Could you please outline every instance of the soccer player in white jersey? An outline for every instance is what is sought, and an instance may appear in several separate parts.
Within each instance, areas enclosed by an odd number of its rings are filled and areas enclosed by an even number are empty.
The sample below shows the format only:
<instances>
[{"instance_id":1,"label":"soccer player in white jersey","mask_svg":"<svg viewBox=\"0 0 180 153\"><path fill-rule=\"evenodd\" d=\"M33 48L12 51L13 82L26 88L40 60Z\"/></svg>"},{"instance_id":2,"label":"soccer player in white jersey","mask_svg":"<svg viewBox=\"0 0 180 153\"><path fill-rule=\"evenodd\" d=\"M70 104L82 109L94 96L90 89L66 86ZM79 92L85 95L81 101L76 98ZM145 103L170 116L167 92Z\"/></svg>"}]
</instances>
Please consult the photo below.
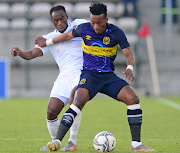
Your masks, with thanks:
<instances>
[{"instance_id":1,"label":"soccer player in white jersey","mask_svg":"<svg viewBox=\"0 0 180 153\"><path fill-rule=\"evenodd\" d=\"M24 59L28 60L45 55L50 50L58 66L60 72L55 82L51 92L50 97L48 104L47 111L47 116L46 120L48 129L53 141L55 139L59 124L58 116L61 111L65 105L69 103L70 94L73 88L78 85L78 80L79 82L82 67L83 63L82 40L81 38L76 38L71 40L64 43L59 43L42 48L43 47L35 46L31 51L21 51L18 47L14 47L11 51L12 56L19 56ZM51 39L57 36L70 31L76 26L87 21L83 19L77 19L73 20L68 24L67 22L68 16L64 7L59 5L52 8L50 11L51 20L54 25L56 29L52 32L48 34L43 36L43 37L47 39ZM70 130L70 137L68 142L66 146L61 151L66 151L70 150L72 151L77 149L76 144L77 135L81 120L82 116L82 111L76 118L75 122ZM42 151L49 150L46 145L40 149Z\"/></svg>"}]
</instances>

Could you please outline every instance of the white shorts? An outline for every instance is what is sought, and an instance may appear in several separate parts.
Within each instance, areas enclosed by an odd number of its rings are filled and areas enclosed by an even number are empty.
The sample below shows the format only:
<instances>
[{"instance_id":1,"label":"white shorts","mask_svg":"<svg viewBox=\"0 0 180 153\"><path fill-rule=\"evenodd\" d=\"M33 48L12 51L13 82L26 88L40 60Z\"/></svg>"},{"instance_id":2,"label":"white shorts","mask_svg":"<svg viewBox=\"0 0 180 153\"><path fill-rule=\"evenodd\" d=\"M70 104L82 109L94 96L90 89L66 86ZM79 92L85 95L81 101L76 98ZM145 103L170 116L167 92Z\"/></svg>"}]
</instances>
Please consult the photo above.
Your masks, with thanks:
<instances>
[{"instance_id":1,"label":"white shorts","mask_svg":"<svg viewBox=\"0 0 180 153\"><path fill-rule=\"evenodd\" d=\"M51 97L55 97L63 101L65 106L66 105L70 102L69 101L70 95L73 88L78 85L80 77L81 71L79 70L75 70L77 71L74 71L67 73L68 72L64 73L60 73L55 82L54 83L50 96Z\"/></svg>"}]
</instances>

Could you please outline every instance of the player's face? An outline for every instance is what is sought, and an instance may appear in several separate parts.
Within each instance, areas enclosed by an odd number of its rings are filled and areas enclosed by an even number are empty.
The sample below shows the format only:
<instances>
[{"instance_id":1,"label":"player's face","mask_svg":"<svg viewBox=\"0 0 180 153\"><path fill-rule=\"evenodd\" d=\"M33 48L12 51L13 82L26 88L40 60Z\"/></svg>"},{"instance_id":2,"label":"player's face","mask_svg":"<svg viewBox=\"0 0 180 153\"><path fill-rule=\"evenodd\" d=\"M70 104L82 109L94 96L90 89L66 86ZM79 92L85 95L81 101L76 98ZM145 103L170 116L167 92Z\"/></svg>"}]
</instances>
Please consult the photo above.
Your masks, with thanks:
<instances>
[{"instance_id":1,"label":"player's face","mask_svg":"<svg viewBox=\"0 0 180 153\"><path fill-rule=\"evenodd\" d=\"M96 15L91 14L91 25L95 31L97 33L95 34L100 34L104 32L106 29L106 24L108 20L108 18L105 18L104 14Z\"/></svg>"},{"instance_id":2,"label":"player's face","mask_svg":"<svg viewBox=\"0 0 180 153\"><path fill-rule=\"evenodd\" d=\"M52 12L51 20L57 30L61 33L62 33L67 29L68 25L67 21L68 17L68 15L62 10L57 10L59 11Z\"/></svg>"}]
</instances>

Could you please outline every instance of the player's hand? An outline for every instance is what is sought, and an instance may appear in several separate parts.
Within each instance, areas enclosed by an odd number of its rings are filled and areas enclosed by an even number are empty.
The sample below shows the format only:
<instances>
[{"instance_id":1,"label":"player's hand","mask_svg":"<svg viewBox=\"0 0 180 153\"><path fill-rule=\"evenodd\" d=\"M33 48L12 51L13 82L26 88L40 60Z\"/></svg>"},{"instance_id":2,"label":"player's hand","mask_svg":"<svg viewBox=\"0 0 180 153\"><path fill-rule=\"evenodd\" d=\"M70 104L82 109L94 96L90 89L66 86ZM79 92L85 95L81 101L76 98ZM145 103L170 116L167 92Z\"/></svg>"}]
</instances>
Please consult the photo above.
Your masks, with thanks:
<instances>
[{"instance_id":1,"label":"player's hand","mask_svg":"<svg viewBox=\"0 0 180 153\"><path fill-rule=\"evenodd\" d=\"M124 70L123 74L125 74L125 81L127 78L127 82L129 82L129 80L131 84L134 79L134 75L131 69L127 69L125 70Z\"/></svg>"},{"instance_id":2,"label":"player's hand","mask_svg":"<svg viewBox=\"0 0 180 153\"><path fill-rule=\"evenodd\" d=\"M15 47L13 47L12 51L11 49L11 54L13 57L18 56L19 56L19 55L21 51L19 48Z\"/></svg>"},{"instance_id":3,"label":"player's hand","mask_svg":"<svg viewBox=\"0 0 180 153\"><path fill-rule=\"evenodd\" d=\"M46 47L47 46L46 43L46 39L42 37L39 37L35 39L35 44L39 46L40 47Z\"/></svg>"}]
</instances>

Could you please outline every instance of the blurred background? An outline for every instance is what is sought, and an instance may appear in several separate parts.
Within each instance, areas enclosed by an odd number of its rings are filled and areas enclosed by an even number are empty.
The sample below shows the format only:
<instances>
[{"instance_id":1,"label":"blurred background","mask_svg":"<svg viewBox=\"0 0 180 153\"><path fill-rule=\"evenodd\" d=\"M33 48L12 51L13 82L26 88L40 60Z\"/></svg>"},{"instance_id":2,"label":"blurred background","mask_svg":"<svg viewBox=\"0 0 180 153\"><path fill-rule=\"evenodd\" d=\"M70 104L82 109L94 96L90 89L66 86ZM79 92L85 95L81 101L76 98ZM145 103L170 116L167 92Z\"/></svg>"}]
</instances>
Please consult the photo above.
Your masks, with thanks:
<instances>
[{"instance_id":1,"label":"blurred background","mask_svg":"<svg viewBox=\"0 0 180 153\"><path fill-rule=\"evenodd\" d=\"M73 0L7 0L1 0L0 3L0 98L13 97L48 97L52 88L53 84L59 73L59 70L50 52L43 57L41 57L28 61L27 61L19 57L11 57L11 49L14 47L18 47L24 51L32 49L34 46L34 41L37 37L48 33L54 30L53 24L51 23L50 18L49 11L51 7L59 4L65 6L70 21L71 19L80 18L90 20L89 6L94 2L102 2L107 5L109 22L121 28L125 33L133 51L136 59L136 64L134 69L135 79L131 85L139 96L180 96L180 23L179 18L180 6L180 0L105 0L101 1ZM126 67L126 58L122 53L120 48L118 48L118 54L115 63L116 68L115 72L121 77L124 78L123 72Z\"/></svg>"}]
</instances>

